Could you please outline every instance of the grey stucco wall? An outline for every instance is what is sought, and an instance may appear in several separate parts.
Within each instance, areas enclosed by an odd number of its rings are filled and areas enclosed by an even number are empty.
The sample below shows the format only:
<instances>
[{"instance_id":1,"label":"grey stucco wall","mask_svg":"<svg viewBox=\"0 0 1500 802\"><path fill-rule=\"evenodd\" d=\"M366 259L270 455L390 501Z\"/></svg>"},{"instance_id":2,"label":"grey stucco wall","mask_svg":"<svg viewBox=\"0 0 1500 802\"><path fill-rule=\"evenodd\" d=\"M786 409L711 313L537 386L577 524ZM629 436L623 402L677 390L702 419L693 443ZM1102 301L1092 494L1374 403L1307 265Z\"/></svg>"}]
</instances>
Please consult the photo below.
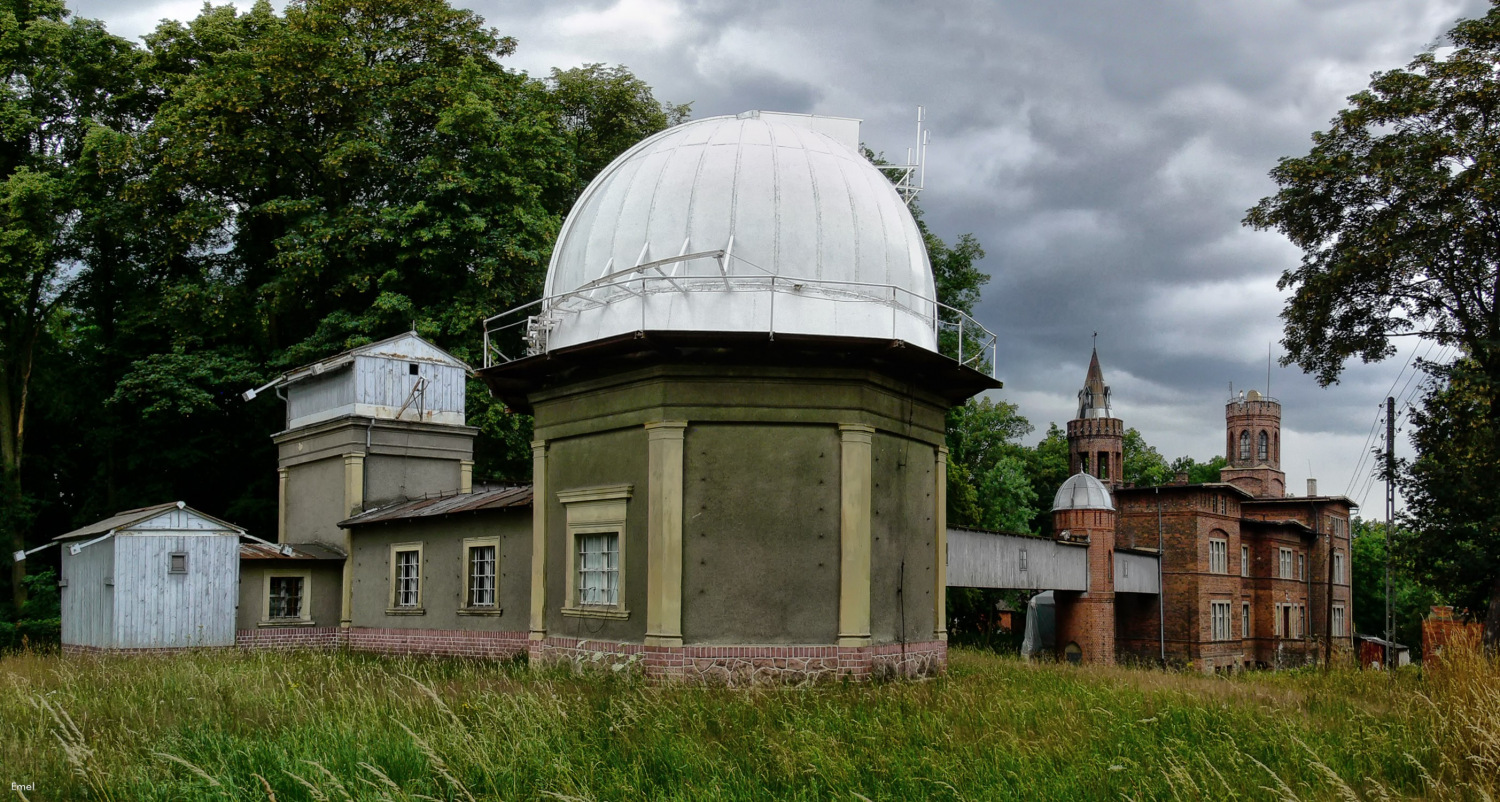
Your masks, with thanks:
<instances>
[{"instance_id":1,"label":"grey stucco wall","mask_svg":"<svg viewBox=\"0 0 1500 802\"><path fill-rule=\"evenodd\" d=\"M931 640L935 621L935 449L930 445L879 431L872 441L871 596L871 633L874 644Z\"/></svg>"},{"instance_id":2,"label":"grey stucco wall","mask_svg":"<svg viewBox=\"0 0 1500 802\"><path fill-rule=\"evenodd\" d=\"M236 629L255 629L262 625L266 611L265 590L265 578L267 574L308 572L310 581L304 591L306 603L310 605L311 620L306 626L330 627L339 625L342 564L336 561L270 560L241 560Z\"/></svg>"},{"instance_id":3,"label":"grey stucco wall","mask_svg":"<svg viewBox=\"0 0 1500 802\"><path fill-rule=\"evenodd\" d=\"M456 492L460 487L460 463L456 460L393 456L375 454L367 457L365 464L365 507L369 509L391 501L433 494Z\"/></svg>"},{"instance_id":4,"label":"grey stucco wall","mask_svg":"<svg viewBox=\"0 0 1500 802\"><path fill-rule=\"evenodd\" d=\"M352 627L403 629L526 631L529 619L531 552L531 508L516 508L355 527L352 534L354 571ZM464 591L463 540L481 537L500 538L497 586L497 614L460 614ZM390 581L390 545L417 541L423 544L421 587L423 615L388 615L392 599Z\"/></svg>"},{"instance_id":5,"label":"grey stucco wall","mask_svg":"<svg viewBox=\"0 0 1500 802\"><path fill-rule=\"evenodd\" d=\"M547 498L536 501L548 504L547 595L547 627L550 634L557 636L640 642L644 637L646 626L646 601L648 558L647 525L647 434L643 428L635 427L560 439L549 444ZM566 591L566 509L556 496L561 491L614 484L631 484L632 496L627 503L623 561L622 588L628 620L571 617L562 615Z\"/></svg>"},{"instance_id":6,"label":"grey stucco wall","mask_svg":"<svg viewBox=\"0 0 1500 802\"><path fill-rule=\"evenodd\" d=\"M837 640L839 584L839 437L836 427L768 424L692 424L686 432L684 447L684 500L683 637L687 644L772 643L829 644Z\"/></svg>"},{"instance_id":7,"label":"grey stucco wall","mask_svg":"<svg viewBox=\"0 0 1500 802\"><path fill-rule=\"evenodd\" d=\"M338 522L348 517L344 494L344 461L340 455L329 458L290 466L286 488L286 541L292 543L319 542L343 548L343 533L337 526Z\"/></svg>"}]
</instances>

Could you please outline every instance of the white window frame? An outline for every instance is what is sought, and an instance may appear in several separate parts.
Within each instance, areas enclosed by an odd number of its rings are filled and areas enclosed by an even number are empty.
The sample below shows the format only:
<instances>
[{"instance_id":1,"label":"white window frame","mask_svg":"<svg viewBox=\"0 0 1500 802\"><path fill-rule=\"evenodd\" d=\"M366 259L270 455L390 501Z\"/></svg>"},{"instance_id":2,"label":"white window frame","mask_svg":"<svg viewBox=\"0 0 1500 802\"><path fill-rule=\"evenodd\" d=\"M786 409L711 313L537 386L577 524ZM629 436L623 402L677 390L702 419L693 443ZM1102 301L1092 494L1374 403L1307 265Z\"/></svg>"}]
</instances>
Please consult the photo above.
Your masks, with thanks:
<instances>
[{"instance_id":1,"label":"white window frame","mask_svg":"<svg viewBox=\"0 0 1500 802\"><path fill-rule=\"evenodd\" d=\"M1242 545L1240 551L1240 577L1249 577L1250 557L1250 548L1246 545Z\"/></svg>"},{"instance_id":2,"label":"white window frame","mask_svg":"<svg viewBox=\"0 0 1500 802\"><path fill-rule=\"evenodd\" d=\"M389 586L387 615L423 614L425 610L423 603L424 567L425 563L424 546L422 542L393 543L389 549ZM415 600L413 604L402 604L399 570L399 555L406 552L416 552Z\"/></svg>"},{"instance_id":3,"label":"white window frame","mask_svg":"<svg viewBox=\"0 0 1500 802\"><path fill-rule=\"evenodd\" d=\"M1336 548L1333 553L1334 584L1345 584L1345 565L1344 552Z\"/></svg>"},{"instance_id":4,"label":"white window frame","mask_svg":"<svg viewBox=\"0 0 1500 802\"><path fill-rule=\"evenodd\" d=\"M1231 601L1210 601L1211 632L1212 634L1211 641L1226 641L1232 639L1231 622Z\"/></svg>"},{"instance_id":5,"label":"white window frame","mask_svg":"<svg viewBox=\"0 0 1500 802\"><path fill-rule=\"evenodd\" d=\"M1215 538L1209 538L1209 572L1216 574L1228 574L1227 553L1228 543L1227 539Z\"/></svg>"},{"instance_id":6,"label":"white window frame","mask_svg":"<svg viewBox=\"0 0 1500 802\"><path fill-rule=\"evenodd\" d=\"M499 602L500 556L499 538L495 536L468 538L463 539L460 551L461 562L459 575L462 581L462 595L459 610L460 614L497 614L502 611ZM494 552L490 590L491 600L490 604L474 604L474 578L472 556L472 551L481 548L493 548Z\"/></svg>"},{"instance_id":7,"label":"white window frame","mask_svg":"<svg viewBox=\"0 0 1500 802\"><path fill-rule=\"evenodd\" d=\"M261 625L285 625L289 624L312 625L311 610L311 570L267 570L263 580L263 601L261 611ZM302 583L300 598L299 615L290 617L272 617L271 612L272 588L273 579L294 578L301 579Z\"/></svg>"},{"instance_id":8,"label":"white window frame","mask_svg":"<svg viewBox=\"0 0 1500 802\"><path fill-rule=\"evenodd\" d=\"M1345 605L1336 603L1332 605L1331 628L1331 635L1334 637L1342 637L1346 635L1345 628Z\"/></svg>"},{"instance_id":9,"label":"white window frame","mask_svg":"<svg viewBox=\"0 0 1500 802\"><path fill-rule=\"evenodd\" d=\"M1293 579L1293 549L1281 547L1278 551L1279 557L1278 574L1278 578L1283 579Z\"/></svg>"},{"instance_id":10,"label":"white window frame","mask_svg":"<svg viewBox=\"0 0 1500 802\"><path fill-rule=\"evenodd\" d=\"M562 614L566 616L600 618L623 620L629 618L629 611L625 603L628 578L627 563L627 514L633 486L622 484L562 491L557 493L557 498L564 506L566 513L565 569L566 585ZM580 604L578 554L582 535L613 534L617 537L616 568L616 601L612 604Z\"/></svg>"},{"instance_id":11,"label":"white window frame","mask_svg":"<svg viewBox=\"0 0 1500 802\"><path fill-rule=\"evenodd\" d=\"M1247 639L1253 637L1253 628L1250 602L1242 602L1241 609L1242 638Z\"/></svg>"}]
</instances>

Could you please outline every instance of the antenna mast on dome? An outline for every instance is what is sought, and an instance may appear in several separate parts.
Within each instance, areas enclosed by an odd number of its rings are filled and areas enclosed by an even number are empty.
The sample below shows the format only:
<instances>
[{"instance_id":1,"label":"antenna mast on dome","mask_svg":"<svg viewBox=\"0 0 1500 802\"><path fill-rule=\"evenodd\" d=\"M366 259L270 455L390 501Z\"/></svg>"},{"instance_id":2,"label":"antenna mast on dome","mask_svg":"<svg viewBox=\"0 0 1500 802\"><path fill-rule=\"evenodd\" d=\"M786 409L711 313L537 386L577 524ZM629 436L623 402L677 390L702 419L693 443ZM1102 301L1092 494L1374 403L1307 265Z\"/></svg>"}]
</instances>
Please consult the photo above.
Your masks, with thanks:
<instances>
[{"instance_id":1,"label":"antenna mast on dome","mask_svg":"<svg viewBox=\"0 0 1500 802\"><path fill-rule=\"evenodd\" d=\"M925 156L930 133L924 128L925 116L925 107L918 105L917 110L915 147L907 149L906 163L898 164L876 165L881 171L889 171L896 189L909 207L925 187Z\"/></svg>"}]
</instances>

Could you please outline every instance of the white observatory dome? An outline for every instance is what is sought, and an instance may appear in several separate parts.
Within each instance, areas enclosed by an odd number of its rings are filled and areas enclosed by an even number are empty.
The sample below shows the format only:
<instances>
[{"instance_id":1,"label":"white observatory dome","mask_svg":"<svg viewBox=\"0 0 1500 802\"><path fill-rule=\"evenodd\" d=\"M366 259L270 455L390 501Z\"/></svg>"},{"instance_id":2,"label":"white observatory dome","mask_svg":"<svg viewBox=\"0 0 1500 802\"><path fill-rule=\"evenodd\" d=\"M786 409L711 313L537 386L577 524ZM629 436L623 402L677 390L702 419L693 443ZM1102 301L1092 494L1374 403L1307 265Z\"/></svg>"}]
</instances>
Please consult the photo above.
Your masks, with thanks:
<instances>
[{"instance_id":1,"label":"white observatory dome","mask_svg":"<svg viewBox=\"0 0 1500 802\"><path fill-rule=\"evenodd\" d=\"M549 266L542 309L532 326L532 348L544 351L638 331L762 332L901 340L936 352L935 288L923 241L913 218L891 182L859 153L858 120L761 111L688 122L647 138L617 158L583 192L562 228Z\"/></svg>"}]
</instances>

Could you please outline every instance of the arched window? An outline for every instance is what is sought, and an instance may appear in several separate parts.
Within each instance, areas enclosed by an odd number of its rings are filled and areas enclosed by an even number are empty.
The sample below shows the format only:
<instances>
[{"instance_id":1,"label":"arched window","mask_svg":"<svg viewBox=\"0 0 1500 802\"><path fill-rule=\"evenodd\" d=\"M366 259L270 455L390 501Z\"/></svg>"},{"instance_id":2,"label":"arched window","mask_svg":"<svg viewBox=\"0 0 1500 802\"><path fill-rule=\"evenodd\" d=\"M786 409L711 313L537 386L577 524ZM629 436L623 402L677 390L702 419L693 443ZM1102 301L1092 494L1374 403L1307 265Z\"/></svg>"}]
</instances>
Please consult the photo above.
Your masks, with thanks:
<instances>
[{"instance_id":1,"label":"arched window","mask_svg":"<svg viewBox=\"0 0 1500 802\"><path fill-rule=\"evenodd\" d=\"M1258 460L1263 462L1268 460L1269 446L1269 440L1268 435L1264 430L1259 433L1257 453Z\"/></svg>"},{"instance_id":2,"label":"arched window","mask_svg":"<svg viewBox=\"0 0 1500 802\"><path fill-rule=\"evenodd\" d=\"M1239 461L1248 461L1250 457L1250 436L1248 430L1241 431L1239 449Z\"/></svg>"}]
</instances>

